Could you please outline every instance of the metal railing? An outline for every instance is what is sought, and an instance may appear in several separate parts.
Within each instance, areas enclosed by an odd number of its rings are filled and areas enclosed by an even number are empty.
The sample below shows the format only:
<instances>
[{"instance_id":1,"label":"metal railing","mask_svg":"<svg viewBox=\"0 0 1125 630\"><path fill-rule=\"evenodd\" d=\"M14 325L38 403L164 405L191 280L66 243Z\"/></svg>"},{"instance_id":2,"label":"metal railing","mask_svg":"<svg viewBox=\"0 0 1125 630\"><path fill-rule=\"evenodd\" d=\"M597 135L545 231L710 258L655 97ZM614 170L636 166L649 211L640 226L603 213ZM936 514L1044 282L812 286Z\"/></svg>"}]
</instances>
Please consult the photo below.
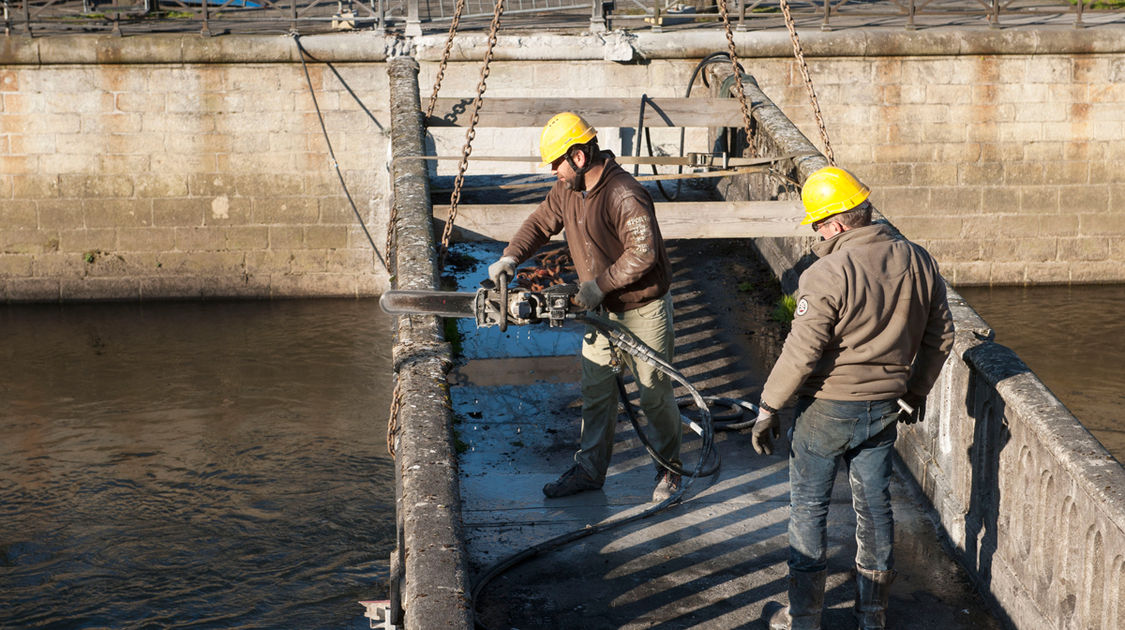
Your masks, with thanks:
<instances>
[{"instance_id":1,"label":"metal railing","mask_svg":"<svg viewBox=\"0 0 1125 630\"><path fill-rule=\"evenodd\" d=\"M343 29L356 29L398 33L409 37L446 30L453 15L454 0L3 0L3 21L6 35L43 35L98 32L121 34L123 27L131 33L156 32L198 32L204 35L284 31L303 34ZM1083 27L1091 13L1110 14L1110 21L1125 20L1125 0L796 0L790 3L792 14L805 26L818 23L822 30L879 26L912 29L933 25L1009 27L1052 23ZM672 0L506 0L504 30L580 30L697 29L720 28L720 18L713 0L688 0L691 5ZM730 16L736 30L783 28L779 0L728 0ZM486 29L493 9L492 0L467 0L460 28L467 31Z\"/></svg>"}]
</instances>

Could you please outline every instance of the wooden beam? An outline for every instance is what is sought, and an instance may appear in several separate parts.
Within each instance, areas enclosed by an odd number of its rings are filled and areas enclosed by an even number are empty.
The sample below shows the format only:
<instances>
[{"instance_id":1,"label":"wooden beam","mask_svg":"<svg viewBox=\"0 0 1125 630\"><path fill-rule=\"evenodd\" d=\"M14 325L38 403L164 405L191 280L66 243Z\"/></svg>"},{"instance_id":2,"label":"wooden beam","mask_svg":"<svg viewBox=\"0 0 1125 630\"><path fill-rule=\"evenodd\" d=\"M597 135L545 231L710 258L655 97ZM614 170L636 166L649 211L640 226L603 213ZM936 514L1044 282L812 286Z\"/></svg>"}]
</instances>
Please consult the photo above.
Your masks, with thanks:
<instances>
[{"instance_id":1,"label":"wooden beam","mask_svg":"<svg viewBox=\"0 0 1125 630\"><path fill-rule=\"evenodd\" d=\"M477 126L498 128L541 127L555 114L565 111L576 112L595 127L629 127L637 124L641 102L639 98L494 98L486 97L483 101ZM741 111L737 99L727 98L670 98L650 98L645 106L645 125L649 127L742 127L743 123ZM426 119L426 126L433 127L467 126L471 119L473 98L438 98L433 115Z\"/></svg>"},{"instance_id":2,"label":"wooden beam","mask_svg":"<svg viewBox=\"0 0 1125 630\"><path fill-rule=\"evenodd\" d=\"M798 225L804 214L799 201L757 201L750 202L657 202L655 206L661 233L665 239L784 237L813 235L808 227ZM509 241L523 221L536 208L538 204L512 204L508 205L459 205L453 232L459 240L472 241L493 240L505 242ZM449 206L434 206L434 218L444 224L449 214ZM552 240L562 240L561 234Z\"/></svg>"}]
</instances>

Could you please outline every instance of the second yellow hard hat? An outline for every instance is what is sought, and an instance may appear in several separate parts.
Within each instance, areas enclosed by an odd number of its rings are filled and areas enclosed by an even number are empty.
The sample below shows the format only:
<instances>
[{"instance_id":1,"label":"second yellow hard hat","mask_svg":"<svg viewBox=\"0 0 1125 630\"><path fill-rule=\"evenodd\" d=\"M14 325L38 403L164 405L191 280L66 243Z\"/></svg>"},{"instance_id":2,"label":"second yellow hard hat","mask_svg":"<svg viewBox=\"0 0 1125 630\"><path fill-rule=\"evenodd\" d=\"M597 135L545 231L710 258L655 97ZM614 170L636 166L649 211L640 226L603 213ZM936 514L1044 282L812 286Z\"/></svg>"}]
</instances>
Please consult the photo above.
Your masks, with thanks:
<instances>
[{"instance_id":1,"label":"second yellow hard hat","mask_svg":"<svg viewBox=\"0 0 1125 630\"><path fill-rule=\"evenodd\" d=\"M803 184L801 195L806 214L805 218L801 221L801 225L808 225L822 220L831 216L854 208L867 199L870 193L870 189L849 172L837 167L824 167L811 174Z\"/></svg>"}]
</instances>

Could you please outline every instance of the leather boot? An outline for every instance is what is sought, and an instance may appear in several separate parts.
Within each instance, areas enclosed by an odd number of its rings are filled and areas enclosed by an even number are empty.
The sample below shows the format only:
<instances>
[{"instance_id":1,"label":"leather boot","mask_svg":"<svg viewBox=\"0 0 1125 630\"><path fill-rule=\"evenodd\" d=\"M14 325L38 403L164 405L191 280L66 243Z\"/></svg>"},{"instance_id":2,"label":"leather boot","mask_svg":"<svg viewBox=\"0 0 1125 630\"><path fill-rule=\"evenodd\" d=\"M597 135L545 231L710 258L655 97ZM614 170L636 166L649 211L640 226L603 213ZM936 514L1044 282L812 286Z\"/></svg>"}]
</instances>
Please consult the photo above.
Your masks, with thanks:
<instances>
[{"instance_id":1,"label":"leather boot","mask_svg":"<svg viewBox=\"0 0 1125 630\"><path fill-rule=\"evenodd\" d=\"M886 612L889 601L889 588L898 573L894 570L884 571L867 570L857 566L856 597L854 612L859 630L884 630L886 626Z\"/></svg>"},{"instance_id":2,"label":"leather boot","mask_svg":"<svg viewBox=\"0 0 1125 630\"><path fill-rule=\"evenodd\" d=\"M789 607L782 607L776 602L767 602L762 615L767 619L770 630L820 630L827 570L812 572L797 571L790 569L788 584Z\"/></svg>"}]
</instances>

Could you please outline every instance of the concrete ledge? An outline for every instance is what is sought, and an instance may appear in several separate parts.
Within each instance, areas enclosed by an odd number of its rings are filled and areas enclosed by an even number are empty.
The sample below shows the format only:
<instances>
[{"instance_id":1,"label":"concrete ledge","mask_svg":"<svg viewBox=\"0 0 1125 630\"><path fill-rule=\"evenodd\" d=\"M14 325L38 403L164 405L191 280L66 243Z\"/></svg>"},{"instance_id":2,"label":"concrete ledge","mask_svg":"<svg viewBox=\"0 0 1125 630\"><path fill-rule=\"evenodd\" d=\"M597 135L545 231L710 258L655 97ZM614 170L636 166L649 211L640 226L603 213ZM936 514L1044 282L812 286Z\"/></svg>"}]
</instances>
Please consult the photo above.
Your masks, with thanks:
<instances>
[{"instance_id":1,"label":"concrete ledge","mask_svg":"<svg viewBox=\"0 0 1125 630\"><path fill-rule=\"evenodd\" d=\"M1116 53L1125 52L1125 25L1108 25L1090 29L1054 28L1006 30L939 30L913 31L881 29L852 29L837 31L798 31L804 54L809 57L855 57L996 54L1004 55ZM727 50L727 41L721 29L657 34L651 32L568 35L501 36L494 51L493 60L587 60L620 61L701 58L714 52ZM734 33L734 41L739 56L745 58L792 57L792 42L784 29L770 31ZM451 52L450 61L481 61L487 48L486 36L474 33L458 36ZM440 62L445 36L426 36L413 39L417 60Z\"/></svg>"},{"instance_id":2,"label":"concrete ledge","mask_svg":"<svg viewBox=\"0 0 1125 630\"><path fill-rule=\"evenodd\" d=\"M966 28L912 31L884 29L852 29L824 32L813 30L799 32L806 57L856 57L990 54L995 55L1125 53L1125 25L1113 24L1084 29L1065 27L971 30ZM240 63L292 63L300 59L290 35L234 35L207 38L196 34L154 34L123 37L100 35L74 35L33 38L10 36L0 41L0 65ZM493 56L495 61L573 61L592 60L626 62L645 60L699 58L728 48L722 29L702 31L663 33L617 31L603 34L508 35L499 37ZM411 53L421 62L439 62L447 36L431 35L408 39L362 31L302 36L301 43L317 60L331 62L371 62ZM791 40L785 30L734 33L737 52L743 58L789 57L793 55ZM457 36L449 58L454 62L482 60L488 45L485 34L468 33Z\"/></svg>"},{"instance_id":3,"label":"concrete ledge","mask_svg":"<svg viewBox=\"0 0 1125 630\"><path fill-rule=\"evenodd\" d=\"M104 35L74 35L33 38L11 36L0 39L0 65L105 64L261 63L291 63L301 61L293 37L285 35L235 35L219 37L203 37L197 34L152 34L126 37L116 37ZM300 42L310 55L323 62L382 62L403 48L402 40L369 32L345 33L301 36Z\"/></svg>"},{"instance_id":4,"label":"concrete ledge","mask_svg":"<svg viewBox=\"0 0 1125 630\"><path fill-rule=\"evenodd\" d=\"M451 628L468 630L473 627L461 516L460 491L452 433L452 407L446 374L451 364L450 348L444 341L439 318L429 316L401 317L397 320L393 362L400 396L397 422L400 432L393 437L396 450L396 479L400 480L396 499L401 532L395 565L406 571L401 596L406 628ZM422 161L402 159L394 168L395 239L395 269L398 288L431 289L438 285L428 179ZM393 151L396 156L423 154L422 126L417 78L418 66L411 58L400 57L389 62Z\"/></svg>"}]
</instances>

